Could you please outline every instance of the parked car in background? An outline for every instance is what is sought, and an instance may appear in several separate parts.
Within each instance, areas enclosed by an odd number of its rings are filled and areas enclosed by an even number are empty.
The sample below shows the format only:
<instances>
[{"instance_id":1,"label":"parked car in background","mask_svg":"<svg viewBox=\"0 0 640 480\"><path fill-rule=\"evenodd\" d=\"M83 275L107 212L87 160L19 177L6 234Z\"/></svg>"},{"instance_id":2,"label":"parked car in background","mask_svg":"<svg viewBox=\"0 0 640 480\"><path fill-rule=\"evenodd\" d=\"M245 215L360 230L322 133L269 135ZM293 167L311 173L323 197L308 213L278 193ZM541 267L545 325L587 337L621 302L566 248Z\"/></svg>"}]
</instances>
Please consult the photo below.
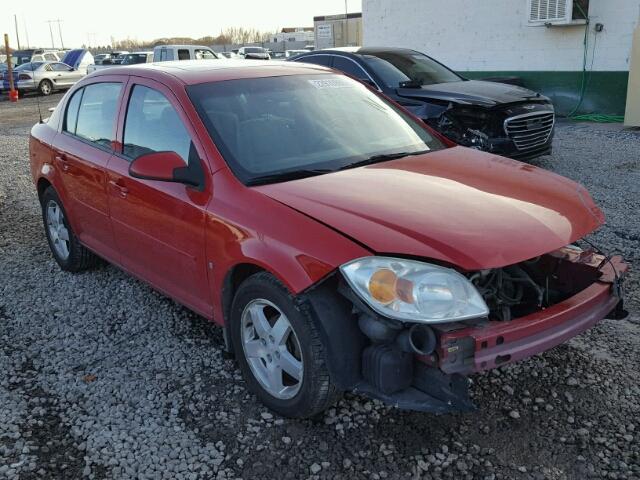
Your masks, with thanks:
<instances>
[{"instance_id":1,"label":"parked car in background","mask_svg":"<svg viewBox=\"0 0 640 480\"><path fill-rule=\"evenodd\" d=\"M70 66L75 70L82 74L82 76L87 75L89 66L95 63L94 57L89 50L85 49L73 49L68 51L60 61Z\"/></svg>"},{"instance_id":2,"label":"parked car in background","mask_svg":"<svg viewBox=\"0 0 640 480\"><path fill-rule=\"evenodd\" d=\"M50 49L24 49L22 50L16 50L11 53L11 60L13 65L18 66L26 63L52 61L56 62L61 61L66 53L66 50Z\"/></svg>"},{"instance_id":3,"label":"parked car in background","mask_svg":"<svg viewBox=\"0 0 640 480\"><path fill-rule=\"evenodd\" d=\"M210 48L205 46L191 45L162 45L160 46L156 46L153 51L153 61L158 62L178 60L198 60L217 59L218 57L216 53Z\"/></svg>"},{"instance_id":4,"label":"parked car in background","mask_svg":"<svg viewBox=\"0 0 640 480\"><path fill-rule=\"evenodd\" d=\"M296 49L292 49L290 50L286 50L285 53L285 58L291 58L304 53L308 53L312 50L303 49L299 49L295 50Z\"/></svg>"},{"instance_id":5,"label":"parked car in background","mask_svg":"<svg viewBox=\"0 0 640 480\"><path fill-rule=\"evenodd\" d=\"M135 52L124 55L121 65L131 65L145 63L149 63L153 62L153 55L154 55L152 51L144 51L142 52Z\"/></svg>"},{"instance_id":6,"label":"parked car in background","mask_svg":"<svg viewBox=\"0 0 640 480\"><path fill-rule=\"evenodd\" d=\"M261 47L250 46L246 47L241 47L238 51L238 55L245 59L251 59L268 60L271 58L267 50Z\"/></svg>"},{"instance_id":7,"label":"parked car in background","mask_svg":"<svg viewBox=\"0 0 640 480\"><path fill-rule=\"evenodd\" d=\"M269 54L272 60L273 59L277 59L275 60L282 59L286 59L285 52L270 52Z\"/></svg>"},{"instance_id":8,"label":"parked car in background","mask_svg":"<svg viewBox=\"0 0 640 480\"><path fill-rule=\"evenodd\" d=\"M623 318L621 279L628 268L624 261L575 244L603 224L604 216L584 187L549 171L454 144L384 96L342 73L301 63L274 62L270 69L241 59L233 62L175 62L99 71L78 83L60 102L48 121L32 127L29 160L42 210L44 228L53 257L63 270L77 272L96 264L98 254L223 327L228 351L234 352L247 385L268 406L286 417L310 417L331 406L341 391L354 391L402 408L441 413L472 408L466 375L493 369L545 351L592 327L604 318Z\"/></svg>"},{"instance_id":9,"label":"parked car in background","mask_svg":"<svg viewBox=\"0 0 640 480\"><path fill-rule=\"evenodd\" d=\"M13 70L14 88L21 93L33 91L37 91L44 95L48 95L57 90L68 89L86 75L84 72L76 70L72 66L59 62L30 62L19 65ZM3 90L9 90L10 86L8 72L4 71L2 84Z\"/></svg>"},{"instance_id":10,"label":"parked car in background","mask_svg":"<svg viewBox=\"0 0 640 480\"><path fill-rule=\"evenodd\" d=\"M118 63L114 64L107 60L103 60L103 63L90 65L87 70L89 74L97 70L116 67L124 65L130 65L142 63L151 63L153 60L153 52L149 51L145 51L141 52L122 53Z\"/></svg>"},{"instance_id":11,"label":"parked car in background","mask_svg":"<svg viewBox=\"0 0 640 480\"><path fill-rule=\"evenodd\" d=\"M340 70L368 84L389 96L451 140L461 145L518 159L528 159L551 153L555 119L554 108L550 99L536 92L517 86L485 81L467 80L435 60L417 51L398 48L376 48L349 47L336 49L320 50L297 56L292 61L318 64Z\"/></svg>"},{"instance_id":12,"label":"parked car in background","mask_svg":"<svg viewBox=\"0 0 640 480\"><path fill-rule=\"evenodd\" d=\"M111 54L109 53L101 53L94 56L94 63L97 65L101 65L104 61L112 59L111 58Z\"/></svg>"},{"instance_id":13,"label":"parked car in background","mask_svg":"<svg viewBox=\"0 0 640 480\"><path fill-rule=\"evenodd\" d=\"M223 57L229 59L236 59L240 57L234 52L232 51L226 51L224 52L218 52L216 53L220 59L220 57Z\"/></svg>"},{"instance_id":14,"label":"parked car in background","mask_svg":"<svg viewBox=\"0 0 640 480\"><path fill-rule=\"evenodd\" d=\"M129 52L121 52L111 57L110 62L114 65L120 65L122 62L124 58Z\"/></svg>"}]
</instances>

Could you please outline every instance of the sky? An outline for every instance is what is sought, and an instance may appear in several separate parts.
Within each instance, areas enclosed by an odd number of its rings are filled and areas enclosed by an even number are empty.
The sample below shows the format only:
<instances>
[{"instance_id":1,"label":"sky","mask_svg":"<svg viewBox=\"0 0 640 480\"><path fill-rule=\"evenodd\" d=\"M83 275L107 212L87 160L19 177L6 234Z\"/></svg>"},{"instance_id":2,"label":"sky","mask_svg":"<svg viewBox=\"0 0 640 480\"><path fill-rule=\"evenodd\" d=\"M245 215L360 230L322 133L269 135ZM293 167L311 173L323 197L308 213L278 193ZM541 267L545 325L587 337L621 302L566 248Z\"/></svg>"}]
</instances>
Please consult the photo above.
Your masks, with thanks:
<instances>
[{"instance_id":1,"label":"sky","mask_svg":"<svg viewBox=\"0 0 640 480\"><path fill-rule=\"evenodd\" d=\"M117 40L128 38L142 40L152 40L156 38L181 36L197 38L208 35L216 36L223 28L234 26L272 31L286 27L313 26L313 16L345 13L345 0L264 0L218 1L188 0L152 2L137 2L133 0L111 0L103 4L98 2L71 0L60 0L53 2L42 0L32 0L28 2L9 2L0 12L0 34L9 33L11 47L17 47L14 20L14 13L17 17L21 48L26 46L25 24L30 46L51 47L51 37L47 20L61 20L62 38L65 47L78 47L83 44L92 46L109 44L112 36ZM360 12L362 0L347 0L348 12ZM53 38L56 49L61 46L58 24L52 22Z\"/></svg>"}]
</instances>

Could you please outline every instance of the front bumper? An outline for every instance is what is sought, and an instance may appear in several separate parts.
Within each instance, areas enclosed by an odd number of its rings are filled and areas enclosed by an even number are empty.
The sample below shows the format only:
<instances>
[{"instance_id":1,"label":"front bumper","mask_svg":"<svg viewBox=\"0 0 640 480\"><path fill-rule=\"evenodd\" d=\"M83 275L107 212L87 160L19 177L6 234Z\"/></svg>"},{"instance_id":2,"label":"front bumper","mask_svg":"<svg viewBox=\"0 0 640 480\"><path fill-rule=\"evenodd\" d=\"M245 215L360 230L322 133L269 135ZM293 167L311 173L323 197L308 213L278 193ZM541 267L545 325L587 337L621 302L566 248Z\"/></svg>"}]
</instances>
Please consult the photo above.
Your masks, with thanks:
<instances>
[{"instance_id":1,"label":"front bumper","mask_svg":"<svg viewBox=\"0 0 640 480\"><path fill-rule=\"evenodd\" d=\"M616 277L624 274L628 268L621 257L614 257L600 268L601 276L599 280L580 292L562 302L540 311L508 322L490 321L482 325L467 327L460 330L442 333L437 351L437 366L445 373L468 374L488 370L526 358L546 351L589 329L602 320L622 302L620 288ZM418 359L430 365L434 363L434 357L422 357Z\"/></svg>"}]
</instances>

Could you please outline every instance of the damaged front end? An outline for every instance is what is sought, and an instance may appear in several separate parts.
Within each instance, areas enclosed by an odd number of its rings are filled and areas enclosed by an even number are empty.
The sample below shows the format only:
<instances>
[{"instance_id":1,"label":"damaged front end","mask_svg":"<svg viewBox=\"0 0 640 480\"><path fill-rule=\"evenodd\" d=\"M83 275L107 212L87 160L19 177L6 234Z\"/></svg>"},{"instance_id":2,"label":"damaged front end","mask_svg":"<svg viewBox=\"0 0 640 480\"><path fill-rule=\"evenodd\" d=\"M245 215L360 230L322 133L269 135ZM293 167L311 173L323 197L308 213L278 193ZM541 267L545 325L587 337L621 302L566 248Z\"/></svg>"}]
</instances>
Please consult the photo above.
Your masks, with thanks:
<instances>
[{"instance_id":1,"label":"damaged front end","mask_svg":"<svg viewBox=\"0 0 640 480\"><path fill-rule=\"evenodd\" d=\"M468 395L468 374L498 367L547 350L583 332L604 318L623 318L625 313L622 302L622 279L628 267L619 257L609 258L592 250L586 251L570 246L512 266L466 273L466 277L482 297L488 308L487 315L450 322L421 322L393 319L381 314L357 293L351 282L336 276L308 295L329 344L330 370L341 388L351 390L401 408L436 413L471 410L475 408ZM395 284L401 297L405 287L398 280ZM339 301L330 293L337 288L342 295Z\"/></svg>"},{"instance_id":2,"label":"damaged front end","mask_svg":"<svg viewBox=\"0 0 640 480\"><path fill-rule=\"evenodd\" d=\"M628 267L620 256L608 257L595 251L569 246L514 266L473 273L470 278L484 297L490 309L489 317L472 323L449 324L438 329L439 346L434 355L421 357L421 361L439 368L444 372L467 374L486 370L517 361L550 349L589 329L604 318L622 319L627 316L623 302L623 279Z\"/></svg>"},{"instance_id":3,"label":"damaged front end","mask_svg":"<svg viewBox=\"0 0 640 480\"><path fill-rule=\"evenodd\" d=\"M479 106L450 103L445 106L429 109L429 115L421 116L427 124L451 140L459 145L517 159L526 159L550 153L555 119L555 115L551 104L541 103L531 103L511 105L489 108Z\"/></svg>"}]
</instances>

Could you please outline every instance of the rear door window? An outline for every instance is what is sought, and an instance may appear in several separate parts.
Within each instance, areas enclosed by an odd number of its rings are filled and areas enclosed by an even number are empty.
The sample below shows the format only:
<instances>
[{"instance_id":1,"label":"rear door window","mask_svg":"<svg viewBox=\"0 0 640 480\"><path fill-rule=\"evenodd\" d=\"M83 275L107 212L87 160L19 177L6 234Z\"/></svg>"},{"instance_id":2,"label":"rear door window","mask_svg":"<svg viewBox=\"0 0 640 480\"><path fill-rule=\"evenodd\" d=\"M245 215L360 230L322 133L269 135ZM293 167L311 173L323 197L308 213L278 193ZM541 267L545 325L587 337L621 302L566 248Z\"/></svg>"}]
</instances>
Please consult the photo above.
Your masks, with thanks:
<instances>
[{"instance_id":1,"label":"rear door window","mask_svg":"<svg viewBox=\"0 0 640 480\"><path fill-rule=\"evenodd\" d=\"M189 60L190 58L190 54L188 49L179 49L178 52L178 60Z\"/></svg>"},{"instance_id":2,"label":"rear door window","mask_svg":"<svg viewBox=\"0 0 640 480\"><path fill-rule=\"evenodd\" d=\"M61 63L52 63L54 64L50 64L52 70L55 71L70 71L70 67L68 65Z\"/></svg>"},{"instance_id":3,"label":"rear door window","mask_svg":"<svg viewBox=\"0 0 640 480\"><path fill-rule=\"evenodd\" d=\"M77 115L76 126L74 134L103 148L111 149L111 144L118 107L118 101L122 87L122 83L107 82L88 85L84 88ZM70 106L78 95L77 92L70 102Z\"/></svg>"},{"instance_id":4,"label":"rear door window","mask_svg":"<svg viewBox=\"0 0 640 480\"><path fill-rule=\"evenodd\" d=\"M132 160L146 153L165 151L171 151L179 154L187 165L191 149L191 139L180 117L170 102L161 92L142 85L135 85L128 104L124 130L124 155Z\"/></svg>"},{"instance_id":5,"label":"rear door window","mask_svg":"<svg viewBox=\"0 0 640 480\"><path fill-rule=\"evenodd\" d=\"M213 59L217 58L214 53L210 50L204 49L195 49L194 51L194 55L195 59Z\"/></svg>"}]
</instances>

